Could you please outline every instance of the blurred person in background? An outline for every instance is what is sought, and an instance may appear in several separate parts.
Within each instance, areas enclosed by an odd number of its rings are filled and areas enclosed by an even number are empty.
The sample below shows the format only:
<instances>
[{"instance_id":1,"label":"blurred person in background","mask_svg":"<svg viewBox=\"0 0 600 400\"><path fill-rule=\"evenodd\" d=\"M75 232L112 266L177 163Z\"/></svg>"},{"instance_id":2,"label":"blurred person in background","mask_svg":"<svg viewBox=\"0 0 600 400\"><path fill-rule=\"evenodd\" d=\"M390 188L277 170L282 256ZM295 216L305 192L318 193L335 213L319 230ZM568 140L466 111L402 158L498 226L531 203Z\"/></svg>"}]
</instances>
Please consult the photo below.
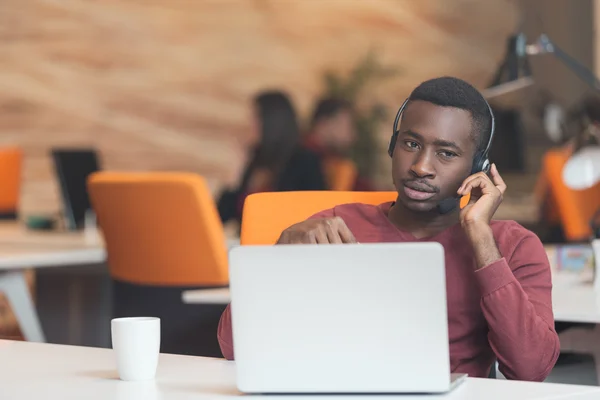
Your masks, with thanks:
<instances>
[{"instance_id":1,"label":"blurred person in background","mask_svg":"<svg viewBox=\"0 0 600 400\"><path fill-rule=\"evenodd\" d=\"M321 99L316 103L310 123L309 130L304 141L305 145L320 156L324 165L328 160L339 159L350 159L352 149L355 144L357 139L357 135L352 105L347 101L342 99L330 97L326 97ZM373 190L373 185L363 177L357 176L353 186L350 190L360 191L363 190Z\"/></svg>"},{"instance_id":2,"label":"blurred person in background","mask_svg":"<svg viewBox=\"0 0 600 400\"><path fill-rule=\"evenodd\" d=\"M224 190L218 201L218 210L223 224L233 220L240 222L242 213L243 203L246 196L253 193L271 191L327 190L319 155L303 146L300 139L300 130L295 110L288 96L280 91L266 91L258 94L253 100L253 127L259 142L249 150L249 161L236 188Z\"/></svg>"}]
</instances>

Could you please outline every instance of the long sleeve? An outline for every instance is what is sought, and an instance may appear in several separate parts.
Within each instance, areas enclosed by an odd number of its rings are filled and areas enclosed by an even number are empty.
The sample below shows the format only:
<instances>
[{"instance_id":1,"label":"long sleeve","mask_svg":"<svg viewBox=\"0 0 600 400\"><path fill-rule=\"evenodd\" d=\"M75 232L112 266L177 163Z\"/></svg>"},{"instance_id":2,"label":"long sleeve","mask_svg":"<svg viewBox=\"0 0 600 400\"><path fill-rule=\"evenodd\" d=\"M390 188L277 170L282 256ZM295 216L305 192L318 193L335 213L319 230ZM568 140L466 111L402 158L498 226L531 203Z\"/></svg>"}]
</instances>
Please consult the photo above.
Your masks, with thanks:
<instances>
[{"instance_id":1,"label":"long sleeve","mask_svg":"<svg viewBox=\"0 0 600 400\"><path fill-rule=\"evenodd\" d=\"M231 311L230 309L231 305L228 305L221 316L218 327L217 333L217 337L220 347L222 353L224 357L228 360L234 360L234 353L232 336L232 332Z\"/></svg>"},{"instance_id":2,"label":"long sleeve","mask_svg":"<svg viewBox=\"0 0 600 400\"><path fill-rule=\"evenodd\" d=\"M521 239L509 259L503 258L475 272L481 292L481 308L489 328L488 341L499 362L500 371L509 379L533 381L543 381L548 375L555 364L560 352L560 346L558 336L554 329L554 320L552 308L552 293L551 272L547 256L542 244L534 234L530 233Z\"/></svg>"}]
</instances>

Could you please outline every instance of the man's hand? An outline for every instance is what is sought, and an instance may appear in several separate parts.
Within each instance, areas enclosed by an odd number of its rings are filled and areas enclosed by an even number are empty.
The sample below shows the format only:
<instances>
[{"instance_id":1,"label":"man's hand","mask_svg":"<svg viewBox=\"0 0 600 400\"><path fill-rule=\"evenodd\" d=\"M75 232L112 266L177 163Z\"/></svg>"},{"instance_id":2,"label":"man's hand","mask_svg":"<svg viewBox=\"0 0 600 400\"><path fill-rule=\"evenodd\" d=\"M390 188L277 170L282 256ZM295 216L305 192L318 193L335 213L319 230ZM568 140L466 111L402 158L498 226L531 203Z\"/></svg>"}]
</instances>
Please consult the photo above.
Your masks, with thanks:
<instances>
[{"instance_id":1,"label":"man's hand","mask_svg":"<svg viewBox=\"0 0 600 400\"><path fill-rule=\"evenodd\" d=\"M480 226L489 225L494 214L500 205L507 187L494 164L492 164L491 171L492 180L483 172L477 173L468 177L459 188L457 193L462 196L470 194L470 198L468 203L460 212L460 220L463 228L468 229L474 225Z\"/></svg>"},{"instance_id":2,"label":"man's hand","mask_svg":"<svg viewBox=\"0 0 600 400\"><path fill-rule=\"evenodd\" d=\"M293 225L282 232L277 244L329 244L356 243L356 239L341 217L333 217L333 218L311 219Z\"/></svg>"},{"instance_id":3,"label":"man's hand","mask_svg":"<svg viewBox=\"0 0 600 400\"><path fill-rule=\"evenodd\" d=\"M476 269L482 268L502 258L502 256L496 244L490 224L491 219L502 201L506 186L494 163L491 169L492 180L483 172L472 175L465 180L458 191L458 195L465 195L470 194L470 198L468 203L460 212L460 222L472 246L474 252L476 263Z\"/></svg>"}]
</instances>

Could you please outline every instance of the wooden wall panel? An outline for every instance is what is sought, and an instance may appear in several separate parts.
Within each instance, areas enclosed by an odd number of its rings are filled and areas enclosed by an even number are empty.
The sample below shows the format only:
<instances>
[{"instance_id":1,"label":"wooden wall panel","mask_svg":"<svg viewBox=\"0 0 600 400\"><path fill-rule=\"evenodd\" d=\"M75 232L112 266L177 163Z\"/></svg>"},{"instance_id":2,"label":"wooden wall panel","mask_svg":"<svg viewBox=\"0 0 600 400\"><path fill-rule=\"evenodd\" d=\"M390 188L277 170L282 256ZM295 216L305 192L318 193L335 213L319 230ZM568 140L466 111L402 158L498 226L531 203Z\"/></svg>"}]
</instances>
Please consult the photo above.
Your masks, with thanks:
<instances>
[{"instance_id":1,"label":"wooden wall panel","mask_svg":"<svg viewBox=\"0 0 600 400\"><path fill-rule=\"evenodd\" d=\"M373 47L385 65L402 69L401 74L372 88L363 100L382 99L391 109L398 106L411 88L426 78L448 74L465 78L480 86L485 85L503 55L506 36L514 29L517 11L512 1L440 0L332 0L312 1L290 0L110 0L96 1L70 0L5 0L0 3L0 144L20 144L26 153L21 211L27 213L59 210L57 190L47 152L53 146L95 146L101 151L105 168L133 170L191 170L205 175L216 192L225 183L234 181L244 161L243 150L248 123L248 102L256 91L267 88L282 88L290 92L302 116L306 116L321 87L321 75L327 68L345 73ZM387 162L382 145L381 180L387 184ZM388 123L381 133L382 144L388 136Z\"/></svg>"}]
</instances>

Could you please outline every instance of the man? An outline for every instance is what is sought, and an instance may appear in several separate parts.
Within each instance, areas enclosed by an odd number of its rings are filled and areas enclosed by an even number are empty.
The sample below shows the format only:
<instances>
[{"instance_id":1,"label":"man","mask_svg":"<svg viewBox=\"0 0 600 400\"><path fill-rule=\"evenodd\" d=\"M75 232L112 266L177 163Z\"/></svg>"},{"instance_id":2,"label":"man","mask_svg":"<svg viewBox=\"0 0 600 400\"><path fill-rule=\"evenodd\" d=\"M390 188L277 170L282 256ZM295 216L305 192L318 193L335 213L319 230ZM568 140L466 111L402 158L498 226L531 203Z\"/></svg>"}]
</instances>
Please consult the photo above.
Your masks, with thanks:
<instances>
[{"instance_id":1,"label":"man","mask_svg":"<svg viewBox=\"0 0 600 400\"><path fill-rule=\"evenodd\" d=\"M413 91L404 110L396 138L390 147L392 158L392 177L398 193L397 201L376 206L361 204L345 204L322 212L285 230L277 243L283 244L306 243L328 243L434 241L441 243L445 248L451 371L478 377L487 377L494 360L498 361L502 373L509 379L541 381L549 374L559 355L559 342L554 326L551 298L551 279L549 263L542 244L534 234L512 221L491 221L501 201L506 186L495 166L491 166L491 178L482 172L472 173L474 162L483 153L490 141L491 112L481 94L469 84L459 79L445 77L425 81ZM229 359L233 358L230 312L228 308L221 318L218 335L223 354ZM457 205L459 196L470 194L469 202L462 209ZM455 205L448 207L449 200Z\"/></svg>"},{"instance_id":2,"label":"man","mask_svg":"<svg viewBox=\"0 0 600 400\"><path fill-rule=\"evenodd\" d=\"M342 99L329 97L320 99L317 103L313 112L310 124L310 128L305 141L305 146L319 154L323 162L348 158L352 147L355 144L357 137L352 107L350 103ZM361 191L366 191L373 190L373 186L369 180L361 176L357 176L351 189Z\"/></svg>"}]
</instances>

